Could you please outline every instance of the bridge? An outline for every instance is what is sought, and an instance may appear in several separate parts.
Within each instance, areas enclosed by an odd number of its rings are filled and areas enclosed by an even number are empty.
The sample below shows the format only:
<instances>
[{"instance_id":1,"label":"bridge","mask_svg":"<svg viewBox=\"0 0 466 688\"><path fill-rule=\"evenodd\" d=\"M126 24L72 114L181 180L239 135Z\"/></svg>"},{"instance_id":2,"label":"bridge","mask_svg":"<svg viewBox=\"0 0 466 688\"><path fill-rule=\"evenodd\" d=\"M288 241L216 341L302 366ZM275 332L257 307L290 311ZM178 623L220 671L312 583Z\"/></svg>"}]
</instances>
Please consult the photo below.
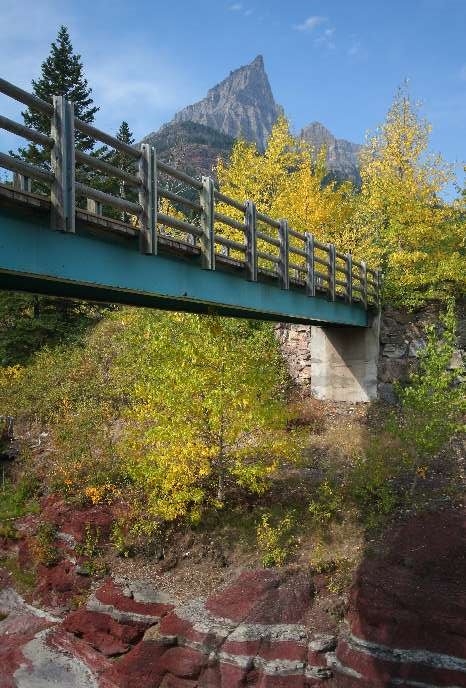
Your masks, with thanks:
<instances>
[{"instance_id":1,"label":"bridge","mask_svg":"<svg viewBox=\"0 0 466 688\"><path fill-rule=\"evenodd\" d=\"M50 134L43 133L0 115L0 127L35 144L46 154L44 166L33 165L8 154L0 152L0 166L14 173L13 182L0 185L0 288L140 306L307 324L321 329L321 352L329 350L324 357L342 349L342 343L361 341L364 345L354 360L367 359L366 340L380 305L380 273L332 245L320 242L310 233L297 231L284 219L273 219L257 208L253 200L232 199L221 192L210 177L195 178L157 158L156 150L147 143L135 148L75 117L72 103L58 95L49 103L0 78L0 92L50 119ZM129 172L101 157L86 154L75 147L75 131L109 147L131 162ZM102 180L116 180L119 194L106 192Z\"/></svg>"}]
</instances>

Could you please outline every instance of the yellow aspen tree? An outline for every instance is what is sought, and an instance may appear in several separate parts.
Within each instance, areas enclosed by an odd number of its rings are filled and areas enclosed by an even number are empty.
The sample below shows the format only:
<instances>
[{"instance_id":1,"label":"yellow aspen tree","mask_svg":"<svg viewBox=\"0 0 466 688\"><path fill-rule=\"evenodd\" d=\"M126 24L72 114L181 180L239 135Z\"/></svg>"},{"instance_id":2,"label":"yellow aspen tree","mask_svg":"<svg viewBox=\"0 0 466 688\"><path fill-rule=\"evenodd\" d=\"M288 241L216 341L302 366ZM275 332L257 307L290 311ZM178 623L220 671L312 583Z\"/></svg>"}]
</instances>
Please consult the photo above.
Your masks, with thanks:
<instances>
[{"instance_id":1,"label":"yellow aspen tree","mask_svg":"<svg viewBox=\"0 0 466 688\"><path fill-rule=\"evenodd\" d=\"M398 91L384 123L368 141L362 156L362 187L357 212L353 218L364 252L384 267L387 297L392 301L416 307L427 299L441 298L450 293L462 293L466 285L466 259L464 247L465 223L455 205L444 200L442 194L453 177L451 167L444 162L440 155L429 155L427 151L431 128L428 122L420 117L419 108L410 98L404 87Z\"/></svg>"}]
</instances>

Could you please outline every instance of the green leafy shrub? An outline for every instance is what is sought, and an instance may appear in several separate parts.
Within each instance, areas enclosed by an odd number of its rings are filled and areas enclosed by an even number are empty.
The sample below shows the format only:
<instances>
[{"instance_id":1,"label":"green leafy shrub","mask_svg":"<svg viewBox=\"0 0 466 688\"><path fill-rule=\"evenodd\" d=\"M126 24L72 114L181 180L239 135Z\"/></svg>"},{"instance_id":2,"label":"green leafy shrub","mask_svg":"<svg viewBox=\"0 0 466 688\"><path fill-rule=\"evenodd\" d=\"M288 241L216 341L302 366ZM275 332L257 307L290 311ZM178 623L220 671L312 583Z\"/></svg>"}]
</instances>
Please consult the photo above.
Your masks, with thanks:
<instances>
[{"instance_id":1,"label":"green leafy shrub","mask_svg":"<svg viewBox=\"0 0 466 688\"><path fill-rule=\"evenodd\" d=\"M276 519L274 524L271 514L263 514L256 530L257 542L261 555L262 565L266 567L283 566L292 554L296 546L297 542L295 534L296 522L294 514L290 512L280 518Z\"/></svg>"},{"instance_id":2,"label":"green leafy shrub","mask_svg":"<svg viewBox=\"0 0 466 688\"><path fill-rule=\"evenodd\" d=\"M84 536L83 540L75 546L75 550L78 555L84 559L84 565L89 575L103 576L107 571L107 567L106 563L103 559L103 552L101 544L102 538L102 534L100 528L88 522L85 527Z\"/></svg>"},{"instance_id":3,"label":"green leafy shrub","mask_svg":"<svg viewBox=\"0 0 466 688\"><path fill-rule=\"evenodd\" d=\"M41 523L34 539L31 545L31 551L33 559L36 564L43 564L47 566L51 566L59 560L59 551L55 544L57 529L52 523Z\"/></svg>"},{"instance_id":4,"label":"green leafy shrub","mask_svg":"<svg viewBox=\"0 0 466 688\"><path fill-rule=\"evenodd\" d=\"M309 511L313 519L318 523L322 525L327 523L338 515L341 511L344 505L344 500L341 488L335 483L328 479L326 479L318 486L316 497L309 502Z\"/></svg>"},{"instance_id":5,"label":"green leafy shrub","mask_svg":"<svg viewBox=\"0 0 466 688\"><path fill-rule=\"evenodd\" d=\"M36 479L32 476L24 474L16 484L9 480L6 480L0 489L0 521L5 520L11 520L21 517L28 513L37 513L39 510L39 505L37 499L38 484Z\"/></svg>"},{"instance_id":6,"label":"green leafy shrub","mask_svg":"<svg viewBox=\"0 0 466 688\"><path fill-rule=\"evenodd\" d=\"M401 417L393 418L391 424L391 432L401 440L416 467L437 453L457 431L466 429L463 415L466 411L466 399L465 368L450 369L450 362L455 351L456 337L455 301L449 299L445 313L440 316L441 331L433 325L426 327L426 345L418 353L419 369L410 376L407 386L398 385L398 394L401 406Z\"/></svg>"}]
</instances>

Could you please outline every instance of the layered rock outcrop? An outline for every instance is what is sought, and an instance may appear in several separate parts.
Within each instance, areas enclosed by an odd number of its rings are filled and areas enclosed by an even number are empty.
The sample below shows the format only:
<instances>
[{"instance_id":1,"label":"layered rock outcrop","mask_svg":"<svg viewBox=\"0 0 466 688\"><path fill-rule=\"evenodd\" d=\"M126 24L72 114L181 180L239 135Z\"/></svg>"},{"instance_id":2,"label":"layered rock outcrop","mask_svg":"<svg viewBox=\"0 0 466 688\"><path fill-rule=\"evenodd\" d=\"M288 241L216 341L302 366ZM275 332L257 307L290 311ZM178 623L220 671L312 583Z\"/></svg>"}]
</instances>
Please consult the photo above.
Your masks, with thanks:
<instances>
[{"instance_id":1,"label":"layered rock outcrop","mask_svg":"<svg viewBox=\"0 0 466 688\"><path fill-rule=\"evenodd\" d=\"M385 538L385 552L381 556L365 559L359 569L351 592L347 633L340 639L336 654L339 678L337 685L341 688L400 686L456 687L466 687L466 521L463 509L421 515L392 530Z\"/></svg>"},{"instance_id":2,"label":"layered rock outcrop","mask_svg":"<svg viewBox=\"0 0 466 688\"><path fill-rule=\"evenodd\" d=\"M384 688L390 686L405 688L466 688L466 512L457 508L413 517L390 530L377 550L367 554L358 568L350 592L348 610L337 639L337 627L315 614L322 576L297 569L279 570L246 570L222 591L206 599L194 598L178 604L147 582L107 579L88 599L84 606L61 618L25 603L10 587L0 591L0 613L7 615L0 623L0 688L28 688L57 685L69 688L309 688Z\"/></svg>"}]
</instances>

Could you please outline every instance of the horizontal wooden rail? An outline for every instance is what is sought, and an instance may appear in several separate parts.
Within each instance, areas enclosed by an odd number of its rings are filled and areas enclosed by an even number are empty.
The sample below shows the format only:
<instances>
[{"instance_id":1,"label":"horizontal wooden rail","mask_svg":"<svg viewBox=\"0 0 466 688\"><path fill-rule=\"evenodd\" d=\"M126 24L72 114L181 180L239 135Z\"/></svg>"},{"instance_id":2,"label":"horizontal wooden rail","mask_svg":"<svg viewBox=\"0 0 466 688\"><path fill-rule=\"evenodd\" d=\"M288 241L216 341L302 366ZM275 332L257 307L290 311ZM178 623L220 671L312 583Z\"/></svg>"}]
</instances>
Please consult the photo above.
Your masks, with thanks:
<instances>
[{"instance_id":1,"label":"horizontal wooden rail","mask_svg":"<svg viewBox=\"0 0 466 688\"><path fill-rule=\"evenodd\" d=\"M9 170L40 181L51 183L54 181L54 175L47 170L15 158L9 155L0 152L0 167L3 167Z\"/></svg>"},{"instance_id":2,"label":"horizontal wooden rail","mask_svg":"<svg viewBox=\"0 0 466 688\"><path fill-rule=\"evenodd\" d=\"M301 249L290 244L289 247L289 251L302 257L306 258L307 256L307 254L305 250Z\"/></svg>"},{"instance_id":3,"label":"horizontal wooden rail","mask_svg":"<svg viewBox=\"0 0 466 688\"><path fill-rule=\"evenodd\" d=\"M246 253L247 245L233 240L222 237L217 234L215 237L215 242L227 247L233 250L238 250Z\"/></svg>"},{"instance_id":4,"label":"horizontal wooden rail","mask_svg":"<svg viewBox=\"0 0 466 688\"><path fill-rule=\"evenodd\" d=\"M188 185L193 187L198 190L202 190L202 182L171 166L161 161L157 162L158 169L167 174L183 182Z\"/></svg>"},{"instance_id":5,"label":"horizontal wooden rail","mask_svg":"<svg viewBox=\"0 0 466 688\"><path fill-rule=\"evenodd\" d=\"M322 265L329 267L330 265L330 261L327 259L325 259L315 255L314 257L314 261Z\"/></svg>"},{"instance_id":6,"label":"horizontal wooden rail","mask_svg":"<svg viewBox=\"0 0 466 688\"><path fill-rule=\"evenodd\" d=\"M322 243L315 239L314 241L314 245L316 249L322 250L328 253L329 252L329 248L328 244L326 244Z\"/></svg>"},{"instance_id":7,"label":"horizontal wooden rail","mask_svg":"<svg viewBox=\"0 0 466 688\"><path fill-rule=\"evenodd\" d=\"M49 136L0 115L0 128L50 149L50 163L43 168L0 152L0 166L15 173L14 188L25 193L31 193L31 179L51 184L51 227L68 232L75 232L75 218L81 211L76 208L75 193L88 199L88 207L105 221L110 219L102 217L102 206L111 206L136 217L138 226L131 230L139 239L142 253L156 255L159 235L181 245L196 245L195 237L201 239L195 251L200 252L203 269L215 270L215 244L227 249L223 254L229 256L229 249L246 255L236 263L245 267L247 280L258 281L258 259L273 263L277 268L261 267L262 273L276 277L282 289L290 289L290 271L296 271L295 284L304 286L308 297L314 296L317 290L326 292L330 300L343 297L347 303L360 302L367 308L368 303L380 305L381 272L367 267L365 262L354 260L351 254L340 251L332 244L319 242L310 232L301 232L289 227L286 218L278 220L258 211L253 200L242 202L217 190L211 177L196 178L158 159L155 148L146 142L139 149L125 143L76 117L71 103L62 96L53 96L53 105L0 78L0 92L51 118L51 132ZM108 193L76 181L75 165L82 165L107 177L116 179L137 190L139 203ZM134 173L96 156L75 149L75 131L101 142L135 161ZM199 213L199 225L157 211L161 197ZM165 175L198 192L196 199L162 186L158 183L165 180ZM158 229L157 224L189 234L189 241L179 240ZM244 240L234 240L222 235L225 230L222 224L244 234ZM216 204L223 204L238 211L240 215L234 217L216 210ZM261 242L271 245L277 253L257 249ZM321 271L315 270L315 265L321 266Z\"/></svg>"},{"instance_id":8,"label":"horizontal wooden rail","mask_svg":"<svg viewBox=\"0 0 466 688\"><path fill-rule=\"evenodd\" d=\"M232 228L240 231L244 233L246 231L246 227L244 223L239 222L230 217L218 212L214 212L214 220L227 225Z\"/></svg>"},{"instance_id":9,"label":"horizontal wooden rail","mask_svg":"<svg viewBox=\"0 0 466 688\"><path fill-rule=\"evenodd\" d=\"M157 220L163 224L172 228L177 229L197 237L201 237L203 233L201 228L184 221L178 219L159 212L157 212Z\"/></svg>"},{"instance_id":10,"label":"horizontal wooden rail","mask_svg":"<svg viewBox=\"0 0 466 688\"><path fill-rule=\"evenodd\" d=\"M110 146L110 147L136 159L141 158L141 151L98 129L89 124L84 122L76 117L74 119L74 125L75 129L92 138Z\"/></svg>"},{"instance_id":11,"label":"horizontal wooden rail","mask_svg":"<svg viewBox=\"0 0 466 688\"><path fill-rule=\"evenodd\" d=\"M280 259L279 256L276 256L267 252L261 251L257 251L257 256L260 258L276 263L280 263Z\"/></svg>"},{"instance_id":12,"label":"horizontal wooden rail","mask_svg":"<svg viewBox=\"0 0 466 688\"><path fill-rule=\"evenodd\" d=\"M258 210L256 214L257 220L264 222L277 229L279 229L280 225L280 223L267 215L259 212Z\"/></svg>"},{"instance_id":13,"label":"horizontal wooden rail","mask_svg":"<svg viewBox=\"0 0 466 688\"><path fill-rule=\"evenodd\" d=\"M159 188L158 189L158 196L162 197L177 203L183 204L198 212L202 212L202 208L200 204L167 189Z\"/></svg>"},{"instance_id":14,"label":"horizontal wooden rail","mask_svg":"<svg viewBox=\"0 0 466 688\"><path fill-rule=\"evenodd\" d=\"M141 215L142 209L140 205L119 197L112 195L76 181L76 194L82 196L92 199L104 204L110 205L134 215L138 217Z\"/></svg>"},{"instance_id":15,"label":"horizontal wooden rail","mask_svg":"<svg viewBox=\"0 0 466 688\"><path fill-rule=\"evenodd\" d=\"M86 154L79 150L75 150L75 155L76 161L79 163L98 170L110 177L115 177L124 181L134 187L138 188L140 185L140 179L135 175L130 174L111 164L101 159Z\"/></svg>"},{"instance_id":16,"label":"horizontal wooden rail","mask_svg":"<svg viewBox=\"0 0 466 688\"><path fill-rule=\"evenodd\" d=\"M272 245L277 246L275 247L280 247L280 240L270 236L258 230L256 233L257 238L267 242Z\"/></svg>"},{"instance_id":17,"label":"horizontal wooden rail","mask_svg":"<svg viewBox=\"0 0 466 688\"><path fill-rule=\"evenodd\" d=\"M289 268L296 270L300 272L305 272L307 268L306 267L305 265L299 265L295 263L291 262L289 262Z\"/></svg>"},{"instance_id":18,"label":"horizontal wooden rail","mask_svg":"<svg viewBox=\"0 0 466 688\"><path fill-rule=\"evenodd\" d=\"M217 190L214 190L215 199L220 201L240 211L245 212L246 208L245 204L231 198Z\"/></svg>"},{"instance_id":19,"label":"horizontal wooden rail","mask_svg":"<svg viewBox=\"0 0 466 688\"><path fill-rule=\"evenodd\" d=\"M29 93L5 80L0 78L0 92L23 104L28 106L35 110L52 117L54 110L52 104L49 103L34 95Z\"/></svg>"},{"instance_id":20,"label":"horizontal wooden rail","mask_svg":"<svg viewBox=\"0 0 466 688\"><path fill-rule=\"evenodd\" d=\"M318 277L323 280L328 281L330 280L329 275L325 273L321 273L320 271L315 270L314 273L316 277Z\"/></svg>"},{"instance_id":21,"label":"horizontal wooden rail","mask_svg":"<svg viewBox=\"0 0 466 688\"><path fill-rule=\"evenodd\" d=\"M35 143L48 147L53 146L53 140L51 137L47 136L36 130L31 129L8 118L0 115L0 128L27 139Z\"/></svg>"},{"instance_id":22,"label":"horizontal wooden rail","mask_svg":"<svg viewBox=\"0 0 466 688\"><path fill-rule=\"evenodd\" d=\"M289 235L302 241L305 242L305 234L303 234L291 228L289 228Z\"/></svg>"}]
</instances>

